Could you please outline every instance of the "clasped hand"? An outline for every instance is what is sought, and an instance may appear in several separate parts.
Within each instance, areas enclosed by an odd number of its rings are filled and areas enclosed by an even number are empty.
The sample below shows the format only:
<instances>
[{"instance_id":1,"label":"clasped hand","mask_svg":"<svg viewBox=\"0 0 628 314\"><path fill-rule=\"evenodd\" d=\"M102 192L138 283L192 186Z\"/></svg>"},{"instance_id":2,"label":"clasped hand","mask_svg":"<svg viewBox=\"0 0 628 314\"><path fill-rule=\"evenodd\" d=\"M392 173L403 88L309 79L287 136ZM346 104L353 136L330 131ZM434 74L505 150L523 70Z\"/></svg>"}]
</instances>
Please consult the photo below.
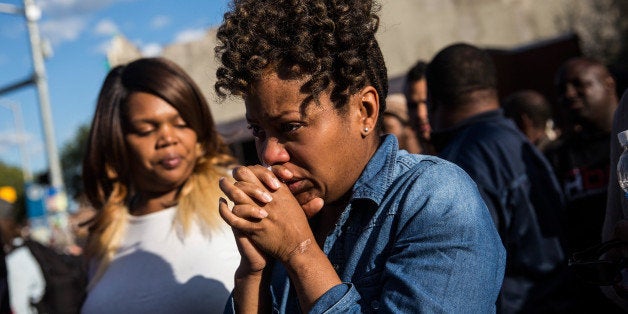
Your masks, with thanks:
<instances>
[{"instance_id":1,"label":"clasped hand","mask_svg":"<svg viewBox=\"0 0 628 314\"><path fill-rule=\"evenodd\" d=\"M248 264L250 273L260 271L266 266L267 258L271 257L287 264L294 253L302 253L308 246L315 245L314 237L301 204L297 200L292 194L287 186L278 179L276 175L282 176L282 181L290 178L291 174L287 169L280 167L274 168L275 173L264 167L257 166L239 167L233 170L234 183L230 182L224 178L220 180L220 188L234 204L231 210L224 199L220 200L219 208L220 214L227 224L231 226L244 262ZM314 202L309 202L303 206L322 206L322 200Z\"/></svg>"}]
</instances>

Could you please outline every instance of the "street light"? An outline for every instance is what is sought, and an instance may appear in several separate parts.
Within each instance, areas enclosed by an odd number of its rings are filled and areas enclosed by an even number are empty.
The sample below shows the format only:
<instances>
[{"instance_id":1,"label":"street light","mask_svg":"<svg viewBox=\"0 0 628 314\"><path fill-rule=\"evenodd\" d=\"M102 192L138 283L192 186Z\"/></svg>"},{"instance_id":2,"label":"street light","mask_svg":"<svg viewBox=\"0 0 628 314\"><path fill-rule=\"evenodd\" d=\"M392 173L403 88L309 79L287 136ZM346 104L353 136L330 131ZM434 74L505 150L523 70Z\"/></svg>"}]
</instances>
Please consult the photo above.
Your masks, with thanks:
<instances>
[{"instance_id":1,"label":"street light","mask_svg":"<svg viewBox=\"0 0 628 314\"><path fill-rule=\"evenodd\" d=\"M4 107L12 111L13 115L14 125L16 134L19 153L22 166L23 177L25 183L32 181L32 173L30 169L30 163L28 154L25 147L25 134L23 122L23 118L21 108L17 103L8 101L0 101L0 106Z\"/></svg>"},{"instance_id":2,"label":"street light","mask_svg":"<svg viewBox=\"0 0 628 314\"><path fill-rule=\"evenodd\" d=\"M64 191L64 187L59 158L56 146L49 99L49 95L42 46L39 30L37 22L41 17L41 11L32 0L23 0L24 5L23 9L13 5L9 4L0 3L0 13L23 15L26 19L30 42L33 65L34 69L33 80L37 88L41 115L48 159L51 186L60 191ZM16 86L20 87L24 85L17 84Z\"/></svg>"}]
</instances>

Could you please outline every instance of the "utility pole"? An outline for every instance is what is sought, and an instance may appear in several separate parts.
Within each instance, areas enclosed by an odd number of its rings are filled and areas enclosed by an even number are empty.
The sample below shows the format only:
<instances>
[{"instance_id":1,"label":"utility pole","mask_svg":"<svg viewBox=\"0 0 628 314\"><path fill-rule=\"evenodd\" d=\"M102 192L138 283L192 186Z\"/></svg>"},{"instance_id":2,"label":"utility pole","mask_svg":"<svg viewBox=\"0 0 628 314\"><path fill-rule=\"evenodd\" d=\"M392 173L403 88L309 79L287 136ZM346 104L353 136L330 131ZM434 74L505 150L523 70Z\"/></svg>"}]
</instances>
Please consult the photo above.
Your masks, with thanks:
<instances>
[{"instance_id":1,"label":"utility pole","mask_svg":"<svg viewBox=\"0 0 628 314\"><path fill-rule=\"evenodd\" d=\"M41 17L41 11L33 0L23 0L24 8L20 8L10 4L0 3L0 13L21 15L25 17L29 36L34 72L32 78L1 90L7 92L22 87L31 83L35 84L37 89L42 123L45 140L50 178L50 183L52 187L59 191L64 191L64 185L58 153L55 141L54 130L50 106L49 95L46 73L44 63L44 56L42 43L37 22Z\"/></svg>"},{"instance_id":2,"label":"utility pole","mask_svg":"<svg viewBox=\"0 0 628 314\"><path fill-rule=\"evenodd\" d=\"M64 187L59 158L55 141L54 130L50 105L48 87L41 42L39 30L37 23L41 16L41 10L35 4L33 0L24 0L24 15L26 18L31 47L31 51L33 62L35 83L37 87L39 99L40 110L44 131L46 146L47 150L51 184L55 189L63 190Z\"/></svg>"}]
</instances>

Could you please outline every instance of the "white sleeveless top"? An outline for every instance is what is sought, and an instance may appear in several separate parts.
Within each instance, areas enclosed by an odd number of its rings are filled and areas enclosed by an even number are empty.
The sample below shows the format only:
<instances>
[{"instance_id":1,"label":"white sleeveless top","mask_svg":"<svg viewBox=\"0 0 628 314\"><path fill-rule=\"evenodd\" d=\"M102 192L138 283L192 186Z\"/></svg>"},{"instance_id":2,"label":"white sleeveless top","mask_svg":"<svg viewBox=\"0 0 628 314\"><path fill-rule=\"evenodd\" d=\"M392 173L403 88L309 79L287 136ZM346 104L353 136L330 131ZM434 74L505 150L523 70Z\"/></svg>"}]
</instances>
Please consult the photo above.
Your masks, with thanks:
<instances>
[{"instance_id":1,"label":"white sleeveless top","mask_svg":"<svg viewBox=\"0 0 628 314\"><path fill-rule=\"evenodd\" d=\"M222 313L227 299L234 285L234 273L240 262L240 256L236 246L233 234L228 226L222 221L222 228L211 232L211 237L204 236L196 224L185 237L172 226L176 211L176 206L164 210L146 215L131 217L121 247L103 276L89 292L81 313Z\"/></svg>"}]
</instances>

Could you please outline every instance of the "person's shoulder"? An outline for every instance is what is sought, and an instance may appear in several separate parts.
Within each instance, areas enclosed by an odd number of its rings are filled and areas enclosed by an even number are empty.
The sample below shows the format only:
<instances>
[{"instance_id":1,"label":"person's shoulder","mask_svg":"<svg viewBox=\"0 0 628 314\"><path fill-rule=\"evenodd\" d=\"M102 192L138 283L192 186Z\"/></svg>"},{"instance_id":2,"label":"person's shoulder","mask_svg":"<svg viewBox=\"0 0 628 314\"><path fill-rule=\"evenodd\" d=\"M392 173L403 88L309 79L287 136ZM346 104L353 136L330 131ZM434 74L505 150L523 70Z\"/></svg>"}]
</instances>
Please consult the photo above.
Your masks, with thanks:
<instances>
[{"instance_id":1,"label":"person's shoulder","mask_svg":"<svg viewBox=\"0 0 628 314\"><path fill-rule=\"evenodd\" d=\"M490 121L480 121L467 125L465 128L458 132L448 145L446 150L449 152L447 159L450 160L451 154L464 156L475 154L478 149L485 150L515 144L519 144L525 141L524 137L516 127L506 120L492 120Z\"/></svg>"},{"instance_id":2,"label":"person's shoulder","mask_svg":"<svg viewBox=\"0 0 628 314\"><path fill-rule=\"evenodd\" d=\"M461 182L472 182L466 171L456 164L452 162L436 156L428 155L423 155L411 154L400 162L403 166L403 176L409 177L413 180L421 178L421 181L416 181L428 186L437 183L440 187L459 184Z\"/></svg>"},{"instance_id":3,"label":"person's shoulder","mask_svg":"<svg viewBox=\"0 0 628 314\"><path fill-rule=\"evenodd\" d=\"M470 141L481 142L490 141L501 142L506 138L512 141L524 141L524 136L511 120L501 119L500 120L490 121L474 124L471 128L473 131L473 138L469 138Z\"/></svg>"},{"instance_id":4,"label":"person's shoulder","mask_svg":"<svg viewBox=\"0 0 628 314\"><path fill-rule=\"evenodd\" d=\"M396 157L396 163L401 168L401 172L416 173L421 173L425 169L432 167L439 167L443 164L451 163L446 160L437 156L424 154L412 154L403 152L405 153L398 153Z\"/></svg>"},{"instance_id":5,"label":"person's shoulder","mask_svg":"<svg viewBox=\"0 0 628 314\"><path fill-rule=\"evenodd\" d=\"M38 262L35 257L30 250L25 244L14 249L6 255L5 260L8 268L13 270L17 269L21 269L23 271L27 268L29 272L33 269L41 273L40 267Z\"/></svg>"},{"instance_id":6,"label":"person's shoulder","mask_svg":"<svg viewBox=\"0 0 628 314\"><path fill-rule=\"evenodd\" d=\"M395 192L404 195L397 198L404 199L402 211L407 215L421 214L426 220L430 217L443 217L447 216L466 217L470 219L476 219L486 208L480 194L476 183L463 168L447 160L434 156L419 156L412 167L407 168L399 178L406 187Z\"/></svg>"},{"instance_id":7,"label":"person's shoulder","mask_svg":"<svg viewBox=\"0 0 628 314\"><path fill-rule=\"evenodd\" d=\"M10 251L6 256L6 260L8 264L9 262L14 261L18 261L26 259L34 259L34 258L30 252L30 250L25 246L19 246Z\"/></svg>"}]
</instances>

